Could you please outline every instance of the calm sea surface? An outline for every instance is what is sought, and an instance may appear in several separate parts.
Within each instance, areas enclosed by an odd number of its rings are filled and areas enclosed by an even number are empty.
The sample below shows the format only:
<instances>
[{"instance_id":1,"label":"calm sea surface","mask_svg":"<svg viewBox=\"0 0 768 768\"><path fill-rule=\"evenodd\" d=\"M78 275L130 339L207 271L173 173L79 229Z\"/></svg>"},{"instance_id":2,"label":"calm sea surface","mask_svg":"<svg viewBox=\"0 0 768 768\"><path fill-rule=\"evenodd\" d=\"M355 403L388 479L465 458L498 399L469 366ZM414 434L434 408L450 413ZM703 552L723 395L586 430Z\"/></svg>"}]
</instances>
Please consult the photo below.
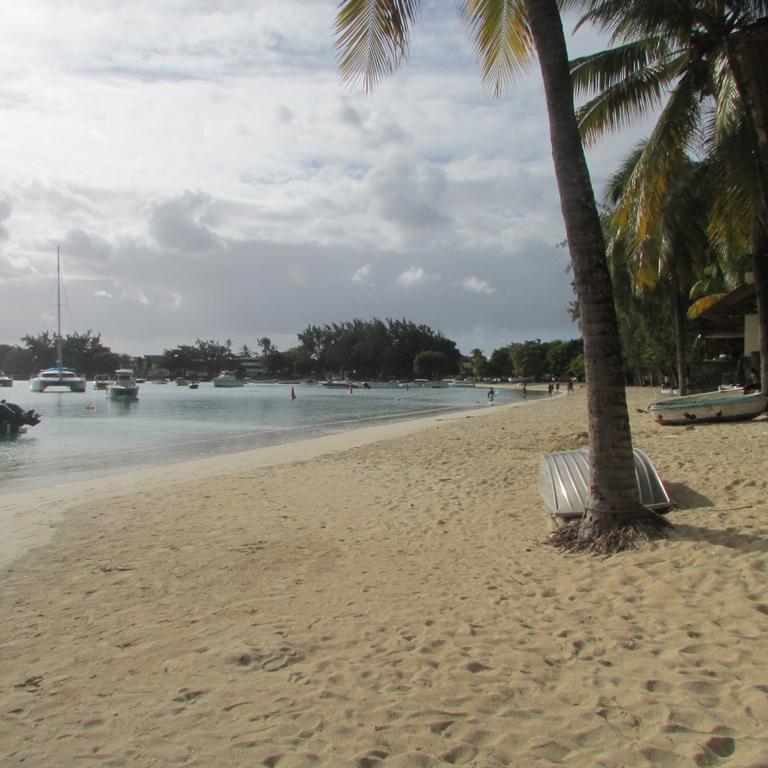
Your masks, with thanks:
<instances>
[{"instance_id":1,"label":"calm sea surface","mask_svg":"<svg viewBox=\"0 0 768 768\"><path fill-rule=\"evenodd\" d=\"M325 435L377 423L425 416L449 410L488 407L485 388L389 388L355 389L351 395L345 389L332 389L314 385L295 385L296 401L290 399L291 384L247 384L242 388L215 388L212 383L202 383L197 391L174 385L141 384L138 401L128 403L110 400L103 391L93 391L89 382L87 393L30 392L26 381L16 381L13 388L0 388L0 397L42 414L42 423L17 438L0 438L0 495L126 471L230 453ZM518 390L496 390L497 405L521 400Z\"/></svg>"}]
</instances>

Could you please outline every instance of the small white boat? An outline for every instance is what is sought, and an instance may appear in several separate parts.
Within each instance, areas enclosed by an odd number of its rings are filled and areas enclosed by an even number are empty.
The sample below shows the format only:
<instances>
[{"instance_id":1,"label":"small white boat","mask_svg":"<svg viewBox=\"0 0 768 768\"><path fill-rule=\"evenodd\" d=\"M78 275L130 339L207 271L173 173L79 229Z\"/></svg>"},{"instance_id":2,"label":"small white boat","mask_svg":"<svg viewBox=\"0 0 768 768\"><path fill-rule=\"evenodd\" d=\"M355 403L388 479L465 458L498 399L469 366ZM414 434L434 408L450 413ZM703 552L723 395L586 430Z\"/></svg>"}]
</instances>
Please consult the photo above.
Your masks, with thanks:
<instances>
[{"instance_id":1,"label":"small white boat","mask_svg":"<svg viewBox=\"0 0 768 768\"><path fill-rule=\"evenodd\" d=\"M108 397L119 400L134 400L138 398L139 386L135 379L133 370L129 369L116 369L114 380L110 382L107 388Z\"/></svg>"},{"instance_id":2,"label":"small white boat","mask_svg":"<svg viewBox=\"0 0 768 768\"><path fill-rule=\"evenodd\" d=\"M3 371L0 371L0 387L13 387L13 380L11 377L6 375Z\"/></svg>"},{"instance_id":3,"label":"small white boat","mask_svg":"<svg viewBox=\"0 0 768 768\"><path fill-rule=\"evenodd\" d=\"M321 386L328 388L348 389L355 389L359 388L359 384L349 381L351 380L338 380L336 379L330 380L331 379L321 382Z\"/></svg>"},{"instance_id":4,"label":"small white boat","mask_svg":"<svg viewBox=\"0 0 768 768\"><path fill-rule=\"evenodd\" d=\"M649 404L648 411L659 424L668 425L747 420L754 418L766 410L767 400L760 392L745 392L743 388L738 388L667 398Z\"/></svg>"},{"instance_id":5,"label":"small white boat","mask_svg":"<svg viewBox=\"0 0 768 768\"><path fill-rule=\"evenodd\" d=\"M106 390L110 382L110 376L107 374L95 374L93 381L93 386L94 390Z\"/></svg>"},{"instance_id":6,"label":"small white boat","mask_svg":"<svg viewBox=\"0 0 768 768\"><path fill-rule=\"evenodd\" d=\"M221 388L236 388L244 386L244 379L238 378L233 371L223 371L217 376L213 380L214 387Z\"/></svg>"}]
</instances>

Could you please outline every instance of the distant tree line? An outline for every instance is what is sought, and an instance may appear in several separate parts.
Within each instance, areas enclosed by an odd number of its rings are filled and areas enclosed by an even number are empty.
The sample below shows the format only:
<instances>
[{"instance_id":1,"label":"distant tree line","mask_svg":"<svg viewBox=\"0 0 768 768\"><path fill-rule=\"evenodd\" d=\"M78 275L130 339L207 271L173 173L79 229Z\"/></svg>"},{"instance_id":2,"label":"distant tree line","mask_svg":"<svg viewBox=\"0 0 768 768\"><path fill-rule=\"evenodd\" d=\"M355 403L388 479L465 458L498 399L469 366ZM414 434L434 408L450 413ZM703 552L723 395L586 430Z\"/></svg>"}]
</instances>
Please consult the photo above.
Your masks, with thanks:
<instances>
[{"instance_id":1,"label":"distant tree line","mask_svg":"<svg viewBox=\"0 0 768 768\"><path fill-rule=\"evenodd\" d=\"M101 334L90 330L65 336L62 340L64 364L89 377L97 373L109 373L119 366L132 367L141 376L163 375L211 377L230 368L245 376L243 361L258 361L260 373L266 377L315 378L342 376L374 380L471 376L478 378L523 378L536 381L584 375L583 345L580 339L544 341L538 339L510 343L492 351L488 358L478 348L463 357L454 342L428 326L405 320L357 320L306 327L297 337L300 344L282 352L265 336L257 339L254 349L246 345L234 350L232 340L197 339L193 344L182 344L158 356L136 357L115 353L103 343ZM627 272L618 269L613 277L627 382L633 385L657 381L675 371L674 319L667 299L659 293L650 292L641 297L635 295ZM20 378L27 378L43 368L56 365L56 335L45 332L22 337L22 345L0 344L0 369ZM573 306L572 315L578 321L578 307Z\"/></svg>"},{"instance_id":2,"label":"distant tree line","mask_svg":"<svg viewBox=\"0 0 768 768\"><path fill-rule=\"evenodd\" d=\"M583 377L584 369L583 342L579 339L564 341L559 340L546 342L536 339L507 345L493 351L487 359L479 349L473 350L470 357L472 374L477 378L523 379L537 381L549 380L553 377L564 379L572 376Z\"/></svg>"},{"instance_id":3,"label":"distant tree line","mask_svg":"<svg viewBox=\"0 0 768 768\"><path fill-rule=\"evenodd\" d=\"M83 333L75 332L62 337L62 356L66 367L73 368L82 374L89 377L98 373L109 373L132 359L130 357L114 353L102 343L101 335L89 329ZM46 331L35 336L26 334L21 340L23 345L0 344L0 368L18 378L28 378L42 369L53 367L57 364L57 336Z\"/></svg>"},{"instance_id":4,"label":"distant tree line","mask_svg":"<svg viewBox=\"0 0 768 768\"><path fill-rule=\"evenodd\" d=\"M358 378L380 380L417 377L432 378L459 373L463 357L454 342L425 325L418 325L408 320L374 319L367 321L356 319L351 321L320 326L311 325L298 335L300 350L315 375L335 374L340 375L352 375Z\"/></svg>"}]
</instances>

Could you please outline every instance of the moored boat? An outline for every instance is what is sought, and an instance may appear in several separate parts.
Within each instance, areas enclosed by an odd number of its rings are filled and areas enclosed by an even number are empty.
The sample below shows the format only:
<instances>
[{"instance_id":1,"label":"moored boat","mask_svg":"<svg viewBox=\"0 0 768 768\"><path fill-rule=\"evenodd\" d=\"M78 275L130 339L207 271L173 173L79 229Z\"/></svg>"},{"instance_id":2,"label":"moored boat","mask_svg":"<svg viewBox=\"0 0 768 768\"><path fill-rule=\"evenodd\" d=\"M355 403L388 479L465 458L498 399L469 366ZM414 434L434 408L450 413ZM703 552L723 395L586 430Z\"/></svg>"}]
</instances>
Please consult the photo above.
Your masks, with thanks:
<instances>
[{"instance_id":1,"label":"moored boat","mask_svg":"<svg viewBox=\"0 0 768 768\"><path fill-rule=\"evenodd\" d=\"M13 379L2 371L0 371L0 387L13 387Z\"/></svg>"},{"instance_id":2,"label":"moored boat","mask_svg":"<svg viewBox=\"0 0 768 768\"><path fill-rule=\"evenodd\" d=\"M238 378L234 372L228 371L223 371L217 376L213 380L214 387L219 388L235 388L244 386L244 379Z\"/></svg>"},{"instance_id":3,"label":"moored boat","mask_svg":"<svg viewBox=\"0 0 768 768\"><path fill-rule=\"evenodd\" d=\"M73 369L58 366L40 371L37 376L33 377L30 381L30 391L35 392L44 392L49 389L67 389L72 392L86 392L86 380L77 374Z\"/></svg>"},{"instance_id":4,"label":"moored boat","mask_svg":"<svg viewBox=\"0 0 768 768\"><path fill-rule=\"evenodd\" d=\"M0 403L0 437L14 436L25 433L28 426L35 426L40 423L41 419L40 415L33 410L24 411L21 407L13 403L2 400Z\"/></svg>"},{"instance_id":5,"label":"moored boat","mask_svg":"<svg viewBox=\"0 0 768 768\"><path fill-rule=\"evenodd\" d=\"M44 392L49 388L59 389L63 388L73 392L86 392L86 380L77 374L73 369L63 367L62 356L61 311L61 276L60 253L57 247L57 333L56 337L57 345L57 366L43 370L30 380L30 390L34 392Z\"/></svg>"},{"instance_id":6,"label":"moored boat","mask_svg":"<svg viewBox=\"0 0 768 768\"><path fill-rule=\"evenodd\" d=\"M110 376L107 374L95 374L93 381L93 386L94 390L106 390L109 384L110 380Z\"/></svg>"},{"instance_id":7,"label":"moored boat","mask_svg":"<svg viewBox=\"0 0 768 768\"><path fill-rule=\"evenodd\" d=\"M349 380L334 379L331 379L321 382L321 386L328 388L348 389L355 389L359 388L359 385Z\"/></svg>"},{"instance_id":8,"label":"moored boat","mask_svg":"<svg viewBox=\"0 0 768 768\"><path fill-rule=\"evenodd\" d=\"M759 392L747 392L742 388L736 388L668 398L655 401L649 405L648 411L658 424L669 425L748 420L764 412L768 403L766 397Z\"/></svg>"},{"instance_id":9,"label":"moored boat","mask_svg":"<svg viewBox=\"0 0 768 768\"><path fill-rule=\"evenodd\" d=\"M107 393L110 398L121 400L134 400L138 398L139 386L135 380L133 370L129 369L116 369L114 380L110 382L107 388Z\"/></svg>"}]
</instances>

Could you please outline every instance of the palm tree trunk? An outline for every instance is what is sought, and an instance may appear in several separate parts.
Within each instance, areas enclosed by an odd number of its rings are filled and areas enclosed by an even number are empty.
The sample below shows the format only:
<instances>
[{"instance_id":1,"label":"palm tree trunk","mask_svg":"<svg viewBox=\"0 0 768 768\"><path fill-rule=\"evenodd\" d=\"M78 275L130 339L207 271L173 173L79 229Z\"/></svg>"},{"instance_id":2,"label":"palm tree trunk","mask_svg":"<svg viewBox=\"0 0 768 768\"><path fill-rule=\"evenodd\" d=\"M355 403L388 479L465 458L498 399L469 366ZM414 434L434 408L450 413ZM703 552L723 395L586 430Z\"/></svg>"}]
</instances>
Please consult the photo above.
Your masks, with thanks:
<instances>
[{"instance_id":1,"label":"palm tree trunk","mask_svg":"<svg viewBox=\"0 0 768 768\"><path fill-rule=\"evenodd\" d=\"M618 327L601 225L575 116L572 86L564 34L556 0L524 0L528 21L537 51L545 89L554 164L580 308L587 381L588 424L590 443L590 486L587 510L581 524L578 538L589 539L616 530L642 511L635 475Z\"/></svg>"},{"instance_id":2,"label":"palm tree trunk","mask_svg":"<svg viewBox=\"0 0 768 768\"><path fill-rule=\"evenodd\" d=\"M677 280L673 280L674 302L675 336L676 358L678 382L678 391L681 396L686 394L687 388L686 351L686 305Z\"/></svg>"}]
</instances>

